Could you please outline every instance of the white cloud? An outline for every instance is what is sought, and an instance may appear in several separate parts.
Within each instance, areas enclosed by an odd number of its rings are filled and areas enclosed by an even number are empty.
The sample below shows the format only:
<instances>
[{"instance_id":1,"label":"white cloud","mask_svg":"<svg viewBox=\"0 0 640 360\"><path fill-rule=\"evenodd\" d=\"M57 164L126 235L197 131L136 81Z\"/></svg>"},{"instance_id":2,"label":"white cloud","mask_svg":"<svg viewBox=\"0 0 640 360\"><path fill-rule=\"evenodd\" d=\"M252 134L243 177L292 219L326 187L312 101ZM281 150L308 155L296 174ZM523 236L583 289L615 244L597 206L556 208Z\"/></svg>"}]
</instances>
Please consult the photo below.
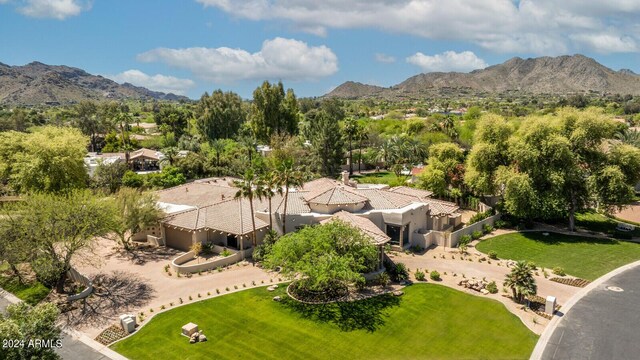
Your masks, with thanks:
<instances>
[{"instance_id":1,"label":"white cloud","mask_svg":"<svg viewBox=\"0 0 640 360\"><path fill-rule=\"evenodd\" d=\"M277 38L264 41L260 51L252 53L242 49L234 49L226 47L214 48L197 47L180 49L160 48L154 49L138 55L138 61L153 62L160 61L174 67L187 69L199 77L219 82L227 83L238 80L257 79L310 80L331 75L338 71L338 63L336 55L326 46L310 46L304 42L292 39Z\"/></svg>"},{"instance_id":2,"label":"white cloud","mask_svg":"<svg viewBox=\"0 0 640 360\"><path fill-rule=\"evenodd\" d=\"M578 34L571 37L574 40L581 43L590 48L598 52L604 53L621 52L638 52L638 47L636 40L628 36L621 36L613 34Z\"/></svg>"},{"instance_id":3,"label":"white cloud","mask_svg":"<svg viewBox=\"0 0 640 360\"><path fill-rule=\"evenodd\" d=\"M440 54L430 56L419 52L411 56L406 59L407 62L418 66L425 72L444 72L448 71L467 72L473 70L487 67L488 65L485 61L479 58L471 51L464 51L459 53L452 51L447 51Z\"/></svg>"},{"instance_id":4,"label":"white cloud","mask_svg":"<svg viewBox=\"0 0 640 360\"><path fill-rule=\"evenodd\" d=\"M191 80L158 74L154 75L149 75L139 70L131 69L116 75L105 76L119 83L129 83L137 86L141 86L152 90L167 93L172 93L180 95L184 95L187 90L195 86L195 82Z\"/></svg>"},{"instance_id":5,"label":"white cloud","mask_svg":"<svg viewBox=\"0 0 640 360\"><path fill-rule=\"evenodd\" d=\"M328 29L370 28L397 33L409 34L432 39L467 41L497 52L542 53L548 55L591 49L605 53L625 52L640 40L640 32L635 28L640 11L640 1L632 0L587 1L581 0L486 0L480 1L450 0L445 3L439 0L327 0L320 2L316 0L195 0L205 6L218 8L237 17L255 20L283 20L292 24L294 29L325 36ZM607 35L620 40L613 46L606 41L598 40L596 35ZM590 37L595 39L587 42L584 37Z\"/></svg>"},{"instance_id":6,"label":"white cloud","mask_svg":"<svg viewBox=\"0 0 640 360\"><path fill-rule=\"evenodd\" d=\"M18 11L26 16L38 18L51 18L59 20L63 20L69 17L79 15L82 11L90 9L90 3L78 0L25 0L25 4L17 9Z\"/></svg>"},{"instance_id":7,"label":"white cloud","mask_svg":"<svg viewBox=\"0 0 640 360\"><path fill-rule=\"evenodd\" d=\"M377 62L386 63L394 63L396 60L396 58L390 55L389 55L382 53L376 53L375 55L375 59Z\"/></svg>"}]
</instances>

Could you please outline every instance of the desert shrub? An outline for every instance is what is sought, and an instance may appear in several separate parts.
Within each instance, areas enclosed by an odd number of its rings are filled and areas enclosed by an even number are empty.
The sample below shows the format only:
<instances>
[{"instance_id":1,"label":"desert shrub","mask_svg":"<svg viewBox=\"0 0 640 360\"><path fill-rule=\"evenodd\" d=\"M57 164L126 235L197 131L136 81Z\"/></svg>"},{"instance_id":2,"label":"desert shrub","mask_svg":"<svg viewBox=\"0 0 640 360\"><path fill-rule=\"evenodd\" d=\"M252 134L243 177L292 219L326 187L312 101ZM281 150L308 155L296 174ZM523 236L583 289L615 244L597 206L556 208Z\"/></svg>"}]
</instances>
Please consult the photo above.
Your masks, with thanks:
<instances>
[{"instance_id":1,"label":"desert shrub","mask_svg":"<svg viewBox=\"0 0 640 360\"><path fill-rule=\"evenodd\" d=\"M562 267L554 267L552 273L559 276L565 276L566 274L566 273Z\"/></svg>"},{"instance_id":2,"label":"desert shrub","mask_svg":"<svg viewBox=\"0 0 640 360\"><path fill-rule=\"evenodd\" d=\"M488 293L495 294L499 291L498 290L497 286L495 282L495 281L493 281L489 283L484 287L490 292Z\"/></svg>"},{"instance_id":3,"label":"desert shrub","mask_svg":"<svg viewBox=\"0 0 640 360\"><path fill-rule=\"evenodd\" d=\"M459 244L462 243L469 244L472 240L472 239L471 235L462 235L459 240Z\"/></svg>"},{"instance_id":4,"label":"desert shrub","mask_svg":"<svg viewBox=\"0 0 640 360\"><path fill-rule=\"evenodd\" d=\"M491 233L493 230L493 226L490 224L484 224L482 227L484 233Z\"/></svg>"},{"instance_id":5,"label":"desert shrub","mask_svg":"<svg viewBox=\"0 0 640 360\"><path fill-rule=\"evenodd\" d=\"M488 257L491 259L496 260L498 259L497 252L496 252L492 250L488 252Z\"/></svg>"},{"instance_id":6,"label":"desert shrub","mask_svg":"<svg viewBox=\"0 0 640 360\"><path fill-rule=\"evenodd\" d=\"M475 240L480 239L478 238L482 237L483 233L480 231L473 231L471 235L472 239Z\"/></svg>"},{"instance_id":7,"label":"desert shrub","mask_svg":"<svg viewBox=\"0 0 640 360\"><path fill-rule=\"evenodd\" d=\"M440 278L440 273L437 271L433 270L432 272L431 270L430 276L431 280L438 281L442 278Z\"/></svg>"},{"instance_id":8,"label":"desert shrub","mask_svg":"<svg viewBox=\"0 0 640 360\"><path fill-rule=\"evenodd\" d=\"M377 283L382 286L386 286L388 285L390 281L390 277L388 273L389 272L384 272L380 274L379 274L376 280Z\"/></svg>"},{"instance_id":9,"label":"desert shrub","mask_svg":"<svg viewBox=\"0 0 640 360\"><path fill-rule=\"evenodd\" d=\"M468 223L468 225L470 225L483 220L491 216L492 216L492 210L487 210L489 211L481 212L477 213L471 217Z\"/></svg>"},{"instance_id":10,"label":"desert shrub","mask_svg":"<svg viewBox=\"0 0 640 360\"><path fill-rule=\"evenodd\" d=\"M426 277L424 272L418 270L415 272L415 276L416 280L420 281L424 281Z\"/></svg>"},{"instance_id":11,"label":"desert shrub","mask_svg":"<svg viewBox=\"0 0 640 360\"><path fill-rule=\"evenodd\" d=\"M408 279L409 274L406 267L404 263L394 263L389 260L385 260L384 265L389 275L391 281L398 282L403 281Z\"/></svg>"}]
</instances>

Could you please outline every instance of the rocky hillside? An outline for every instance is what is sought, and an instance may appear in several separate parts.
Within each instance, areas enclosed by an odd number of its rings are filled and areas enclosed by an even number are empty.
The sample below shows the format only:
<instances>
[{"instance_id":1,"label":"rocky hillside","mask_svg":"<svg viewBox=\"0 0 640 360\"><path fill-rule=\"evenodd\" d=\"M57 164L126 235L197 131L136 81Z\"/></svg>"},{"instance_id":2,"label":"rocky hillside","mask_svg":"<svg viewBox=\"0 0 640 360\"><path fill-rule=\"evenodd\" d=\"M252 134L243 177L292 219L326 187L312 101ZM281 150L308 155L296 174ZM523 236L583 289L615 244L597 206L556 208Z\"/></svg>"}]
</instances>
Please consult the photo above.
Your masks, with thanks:
<instances>
[{"instance_id":1,"label":"rocky hillside","mask_svg":"<svg viewBox=\"0 0 640 360\"><path fill-rule=\"evenodd\" d=\"M33 62L23 66L11 66L0 63L0 103L18 105L57 104L65 104L74 103L84 100L132 99L187 100L187 97L156 92L126 83L122 85L101 76L92 75L80 69L71 67L47 65L39 62Z\"/></svg>"},{"instance_id":2,"label":"rocky hillside","mask_svg":"<svg viewBox=\"0 0 640 360\"><path fill-rule=\"evenodd\" d=\"M629 70L614 71L583 55L546 57L524 59L516 57L503 63L467 73L452 72L448 73L437 72L416 75L388 89L360 85L354 92L347 92L343 86L350 83L345 83L326 95L344 98L395 97L443 92L499 93L509 91L538 94L561 94L590 92L640 95L640 77ZM364 89L371 89L367 93Z\"/></svg>"}]
</instances>

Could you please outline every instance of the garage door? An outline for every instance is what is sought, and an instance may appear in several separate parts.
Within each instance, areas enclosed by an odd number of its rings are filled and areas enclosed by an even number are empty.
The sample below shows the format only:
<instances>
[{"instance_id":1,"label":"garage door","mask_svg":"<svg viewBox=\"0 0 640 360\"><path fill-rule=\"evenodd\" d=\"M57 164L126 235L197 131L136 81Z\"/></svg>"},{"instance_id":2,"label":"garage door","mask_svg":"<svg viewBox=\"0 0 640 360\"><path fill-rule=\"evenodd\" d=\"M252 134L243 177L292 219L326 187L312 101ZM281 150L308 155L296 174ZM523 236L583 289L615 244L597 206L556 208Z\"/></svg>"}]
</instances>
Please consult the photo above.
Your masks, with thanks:
<instances>
[{"instance_id":1,"label":"garage door","mask_svg":"<svg viewBox=\"0 0 640 360\"><path fill-rule=\"evenodd\" d=\"M165 228L166 245L170 247L185 251L189 251L192 244L192 236L191 232L175 229Z\"/></svg>"}]
</instances>

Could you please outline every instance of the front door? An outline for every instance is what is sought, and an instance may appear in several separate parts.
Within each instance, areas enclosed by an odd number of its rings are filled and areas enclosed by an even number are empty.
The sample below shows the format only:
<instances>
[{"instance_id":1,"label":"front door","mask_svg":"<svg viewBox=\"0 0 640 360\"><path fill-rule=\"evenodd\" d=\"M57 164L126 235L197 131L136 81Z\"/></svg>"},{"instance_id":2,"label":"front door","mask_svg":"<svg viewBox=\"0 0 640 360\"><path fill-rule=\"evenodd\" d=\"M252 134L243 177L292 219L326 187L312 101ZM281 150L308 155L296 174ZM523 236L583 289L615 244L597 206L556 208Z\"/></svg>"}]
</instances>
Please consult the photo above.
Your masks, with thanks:
<instances>
[{"instance_id":1,"label":"front door","mask_svg":"<svg viewBox=\"0 0 640 360\"><path fill-rule=\"evenodd\" d=\"M391 225L387 224L386 227L386 234L391 238L390 243L392 245L399 245L400 243L400 233L401 227L396 225Z\"/></svg>"},{"instance_id":2,"label":"front door","mask_svg":"<svg viewBox=\"0 0 640 360\"><path fill-rule=\"evenodd\" d=\"M236 235L230 234L228 235L227 236L227 247L237 249L238 247L238 239Z\"/></svg>"}]
</instances>

